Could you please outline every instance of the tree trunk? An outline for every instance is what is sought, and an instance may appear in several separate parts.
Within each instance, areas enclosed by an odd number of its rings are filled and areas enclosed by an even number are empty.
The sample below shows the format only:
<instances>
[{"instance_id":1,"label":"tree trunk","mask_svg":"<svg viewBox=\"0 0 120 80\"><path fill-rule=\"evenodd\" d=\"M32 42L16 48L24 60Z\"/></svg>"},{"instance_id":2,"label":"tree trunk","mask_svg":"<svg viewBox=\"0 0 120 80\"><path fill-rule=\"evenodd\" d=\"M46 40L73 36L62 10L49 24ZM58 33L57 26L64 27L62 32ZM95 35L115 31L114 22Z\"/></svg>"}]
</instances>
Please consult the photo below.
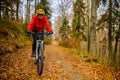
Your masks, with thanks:
<instances>
[{"instance_id":1,"label":"tree trunk","mask_svg":"<svg viewBox=\"0 0 120 80\"><path fill-rule=\"evenodd\" d=\"M91 21L90 26L90 52L95 54L97 50L95 49L97 49L96 38L96 27L97 13L97 3L96 5L97 1L95 0L91 0L91 18L90 23Z\"/></svg>"},{"instance_id":2,"label":"tree trunk","mask_svg":"<svg viewBox=\"0 0 120 80\"><path fill-rule=\"evenodd\" d=\"M35 1L35 15L36 13L36 0Z\"/></svg>"},{"instance_id":3,"label":"tree trunk","mask_svg":"<svg viewBox=\"0 0 120 80\"><path fill-rule=\"evenodd\" d=\"M28 23L30 19L30 0L27 0L27 8L26 12L27 10L26 15L26 23Z\"/></svg>"},{"instance_id":4,"label":"tree trunk","mask_svg":"<svg viewBox=\"0 0 120 80\"><path fill-rule=\"evenodd\" d=\"M113 57L112 52L112 34L111 36L112 32L112 0L110 0L109 3L109 23L108 36L108 44L109 56L112 62L112 55ZM110 61L110 63L111 63L111 62Z\"/></svg>"},{"instance_id":5,"label":"tree trunk","mask_svg":"<svg viewBox=\"0 0 120 80\"><path fill-rule=\"evenodd\" d=\"M9 9L7 4L5 4L4 18L6 19L10 19L8 18L12 15L9 16ZM10 3L11 3L11 2L10 1Z\"/></svg>"},{"instance_id":6,"label":"tree trunk","mask_svg":"<svg viewBox=\"0 0 120 80\"><path fill-rule=\"evenodd\" d=\"M1 17L1 0L0 1L0 19Z\"/></svg>"},{"instance_id":7,"label":"tree trunk","mask_svg":"<svg viewBox=\"0 0 120 80\"><path fill-rule=\"evenodd\" d=\"M118 47L118 43L120 36L120 17L119 20L118 24L117 24L119 28L116 35L115 40L115 47L113 57L113 61L115 61L117 54ZM120 12L117 12L117 16L119 13Z\"/></svg>"},{"instance_id":8,"label":"tree trunk","mask_svg":"<svg viewBox=\"0 0 120 80\"><path fill-rule=\"evenodd\" d=\"M88 14L88 47L87 48L89 53L90 51L90 17L91 13L90 4L91 3L90 0L87 1L88 7L88 12L87 10Z\"/></svg>"},{"instance_id":9,"label":"tree trunk","mask_svg":"<svg viewBox=\"0 0 120 80\"><path fill-rule=\"evenodd\" d=\"M116 36L115 43L115 47L113 57L113 62L115 62L116 57L117 53L118 41L119 37L118 39L118 36Z\"/></svg>"},{"instance_id":10,"label":"tree trunk","mask_svg":"<svg viewBox=\"0 0 120 80\"><path fill-rule=\"evenodd\" d=\"M26 23L28 23L28 0L27 0L27 4L26 11Z\"/></svg>"},{"instance_id":11,"label":"tree trunk","mask_svg":"<svg viewBox=\"0 0 120 80\"><path fill-rule=\"evenodd\" d=\"M28 23L30 20L30 0L29 1L29 7L28 14L29 12L28 19Z\"/></svg>"},{"instance_id":12,"label":"tree trunk","mask_svg":"<svg viewBox=\"0 0 120 80\"><path fill-rule=\"evenodd\" d=\"M16 8L16 19L18 22L19 18L19 14L18 16L19 8L19 1L17 1L16 6L17 10Z\"/></svg>"},{"instance_id":13,"label":"tree trunk","mask_svg":"<svg viewBox=\"0 0 120 80\"><path fill-rule=\"evenodd\" d=\"M119 64L120 62L120 39L119 42L119 54L118 52L119 56Z\"/></svg>"},{"instance_id":14,"label":"tree trunk","mask_svg":"<svg viewBox=\"0 0 120 80\"><path fill-rule=\"evenodd\" d=\"M13 11L12 0L10 0L10 19L12 20L13 15Z\"/></svg>"}]
</instances>

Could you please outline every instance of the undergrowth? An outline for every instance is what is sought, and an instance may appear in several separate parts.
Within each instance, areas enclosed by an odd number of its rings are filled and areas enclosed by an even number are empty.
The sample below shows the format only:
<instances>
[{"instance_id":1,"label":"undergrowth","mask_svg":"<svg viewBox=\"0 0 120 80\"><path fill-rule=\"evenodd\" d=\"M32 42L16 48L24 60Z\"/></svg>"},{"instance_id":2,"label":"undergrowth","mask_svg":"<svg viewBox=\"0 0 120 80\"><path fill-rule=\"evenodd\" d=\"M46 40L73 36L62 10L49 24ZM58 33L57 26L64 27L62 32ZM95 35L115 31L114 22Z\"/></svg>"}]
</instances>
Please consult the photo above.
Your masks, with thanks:
<instances>
[{"instance_id":1,"label":"undergrowth","mask_svg":"<svg viewBox=\"0 0 120 80\"><path fill-rule=\"evenodd\" d=\"M85 61L88 62L96 62L101 64L104 65L112 66L117 69L120 69L120 62L113 62L113 64L109 63L110 62L109 58L108 60L103 57L102 56L102 60L98 55L93 55L92 53L88 53L86 50L81 48L80 42L78 42L74 40L66 40L59 42L60 46L61 46L65 47L70 48L71 52L71 54L76 54Z\"/></svg>"},{"instance_id":2,"label":"undergrowth","mask_svg":"<svg viewBox=\"0 0 120 80\"><path fill-rule=\"evenodd\" d=\"M62 41L58 44L61 44L59 45L65 47L70 48L72 54L76 54L84 60L84 61L89 62L98 62L98 59L95 57L89 54L85 49L81 48L80 40L79 42L75 40L73 40L69 39L71 40L66 40Z\"/></svg>"},{"instance_id":3,"label":"undergrowth","mask_svg":"<svg viewBox=\"0 0 120 80\"><path fill-rule=\"evenodd\" d=\"M7 53L12 52L17 49L20 48L21 48L27 45L31 44L29 37L27 37L25 31L23 29L23 25L18 23L14 21L10 21L2 19L0 19L0 54L4 54Z\"/></svg>"}]
</instances>

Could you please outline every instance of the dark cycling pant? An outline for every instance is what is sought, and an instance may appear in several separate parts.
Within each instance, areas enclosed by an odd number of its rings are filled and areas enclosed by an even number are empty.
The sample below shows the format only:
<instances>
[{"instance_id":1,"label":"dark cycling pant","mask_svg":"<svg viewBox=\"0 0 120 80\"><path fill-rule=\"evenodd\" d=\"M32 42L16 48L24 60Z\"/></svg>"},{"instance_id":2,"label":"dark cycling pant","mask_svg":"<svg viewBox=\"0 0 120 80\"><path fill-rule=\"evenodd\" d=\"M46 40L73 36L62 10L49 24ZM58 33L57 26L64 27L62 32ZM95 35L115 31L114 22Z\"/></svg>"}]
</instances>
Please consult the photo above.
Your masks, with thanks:
<instances>
[{"instance_id":1,"label":"dark cycling pant","mask_svg":"<svg viewBox=\"0 0 120 80\"><path fill-rule=\"evenodd\" d=\"M33 54L34 53L36 48L36 42L38 39L39 38L38 35L33 35L33 39L32 50ZM40 39L43 40L44 40L44 34L38 34L40 35Z\"/></svg>"}]
</instances>

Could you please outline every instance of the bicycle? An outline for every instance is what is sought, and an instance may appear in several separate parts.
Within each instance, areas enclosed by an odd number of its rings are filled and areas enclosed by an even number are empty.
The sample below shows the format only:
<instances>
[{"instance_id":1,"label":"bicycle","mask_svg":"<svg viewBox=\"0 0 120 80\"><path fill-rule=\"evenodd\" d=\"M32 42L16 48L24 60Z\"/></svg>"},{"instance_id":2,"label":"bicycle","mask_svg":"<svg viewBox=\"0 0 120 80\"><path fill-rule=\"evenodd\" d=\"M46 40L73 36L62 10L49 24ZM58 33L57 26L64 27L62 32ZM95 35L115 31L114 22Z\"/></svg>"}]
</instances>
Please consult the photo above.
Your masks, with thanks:
<instances>
[{"instance_id":1,"label":"bicycle","mask_svg":"<svg viewBox=\"0 0 120 80\"><path fill-rule=\"evenodd\" d=\"M36 41L36 45L35 54L35 58L37 66L37 71L40 76L41 76L43 72L44 60L44 40L41 39L41 36L45 34L48 35L50 35L46 32L47 33L43 32L36 32L36 34L38 38Z\"/></svg>"}]
</instances>

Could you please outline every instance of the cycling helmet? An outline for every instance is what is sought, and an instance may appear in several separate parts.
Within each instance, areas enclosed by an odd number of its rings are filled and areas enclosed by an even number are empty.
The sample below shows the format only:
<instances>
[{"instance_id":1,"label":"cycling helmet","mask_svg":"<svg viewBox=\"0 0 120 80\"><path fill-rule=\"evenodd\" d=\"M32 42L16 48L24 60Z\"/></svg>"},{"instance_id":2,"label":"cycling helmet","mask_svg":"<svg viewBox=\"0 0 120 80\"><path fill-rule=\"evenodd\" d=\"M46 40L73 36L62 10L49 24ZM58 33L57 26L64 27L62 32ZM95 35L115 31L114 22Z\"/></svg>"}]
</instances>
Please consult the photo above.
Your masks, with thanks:
<instances>
[{"instance_id":1,"label":"cycling helmet","mask_svg":"<svg viewBox=\"0 0 120 80\"><path fill-rule=\"evenodd\" d=\"M45 14L45 11L42 9L38 9L37 12L37 14Z\"/></svg>"}]
</instances>

